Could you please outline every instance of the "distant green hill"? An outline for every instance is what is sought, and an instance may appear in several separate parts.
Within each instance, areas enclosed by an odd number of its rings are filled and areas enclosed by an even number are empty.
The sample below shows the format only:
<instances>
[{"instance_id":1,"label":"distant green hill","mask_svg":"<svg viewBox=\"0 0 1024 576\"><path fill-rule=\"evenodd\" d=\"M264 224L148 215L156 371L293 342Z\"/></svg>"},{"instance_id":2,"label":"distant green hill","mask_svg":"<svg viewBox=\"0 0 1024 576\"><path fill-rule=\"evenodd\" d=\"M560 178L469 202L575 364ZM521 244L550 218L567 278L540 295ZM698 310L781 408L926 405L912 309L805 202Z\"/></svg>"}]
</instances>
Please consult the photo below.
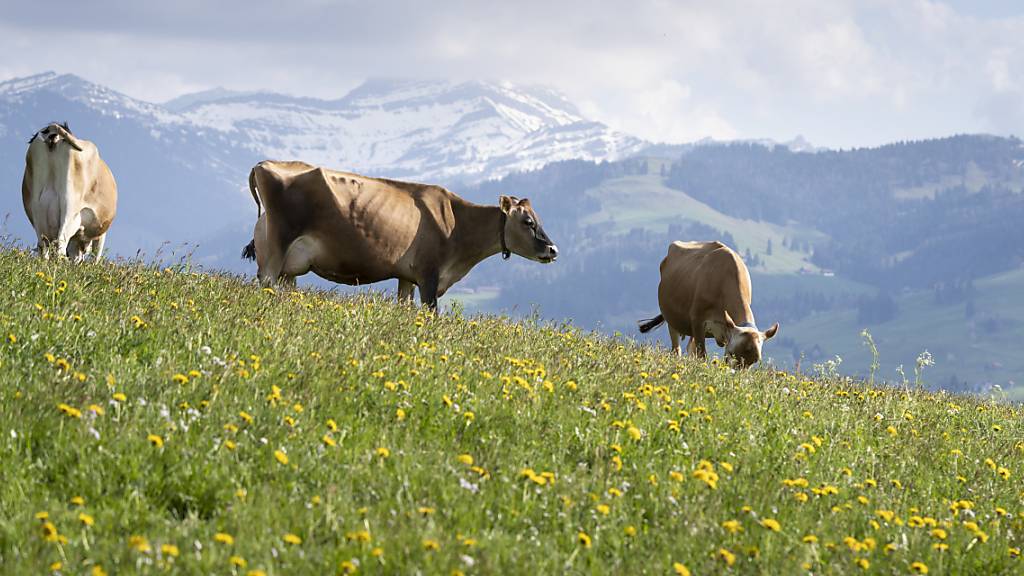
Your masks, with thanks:
<instances>
[{"instance_id":1,"label":"distant green hill","mask_svg":"<svg viewBox=\"0 0 1024 576\"><path fill-rule=\"evenodd\" d=\"M719 364L685 361L657 349L586 333L570 326L426 312L376 297L265 290L239 278L195 273L186 266L150 267L134 263L71 266L3 249L0 262L0 574L127 574L541 574L906 573L1009 574L1022 570L1024 415L1019 406L970 397L895 388L873 388L836 376L809 377L767 370L734 372Z\"/></svg>"},{"instance_id":2,"label":"distant green hill","mask_svg":"<svg viewBox=\"0 0 1024 576\"><path fill-rule=\"evenodd\" d=\"M834 355L842 356L844 368L858 374L868 374L872 357L860 334L866 327L872 335L880 351L880 376L888 380L898 380L895 370L901 364L910 375L918 355L926 349L934 356L935 366L927 369L927 380L933 385L951 389L969 388L997 384L1016 398L1024 399L1024 356L1011 344L1024 336L1024 270L1016 270L974 281L975 292L966 300L938 304L935 291L919 291L895 297L897 312L893 318L880 323L868 323L858 318L857 308L848 308L816 314L786 328L796 350L809 351L819 344L822 354L815 361Z\"/></svg>"}]
</instances>

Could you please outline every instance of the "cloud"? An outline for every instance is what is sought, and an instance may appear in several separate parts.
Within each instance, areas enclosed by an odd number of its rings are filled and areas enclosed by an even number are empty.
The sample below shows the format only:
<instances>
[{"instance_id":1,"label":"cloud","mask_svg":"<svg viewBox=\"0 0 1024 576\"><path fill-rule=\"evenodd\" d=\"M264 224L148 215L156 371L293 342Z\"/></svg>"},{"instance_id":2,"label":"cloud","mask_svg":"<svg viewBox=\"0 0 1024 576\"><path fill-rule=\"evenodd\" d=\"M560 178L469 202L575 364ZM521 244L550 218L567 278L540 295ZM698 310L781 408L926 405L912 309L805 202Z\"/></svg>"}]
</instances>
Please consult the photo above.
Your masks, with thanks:
<instances>
[{"instance_id":1,"label":"cloud","mask_svg":"<svg viewBox=\"0 0 1024 576\"><path fill-rule=\"evenodd\" d=\"M848 146L966 132L1024 133L1018 79L1024 71L1024 19L1007 3L998 13L974 11L971 3L801 0L751 2L585 1L451 2L294 0L288 3L266 0L208 2L197 0L157 3L108 0L85 2L55 0L45 3L17 3L7 8L0 29L0 78L52 69L75 73L143 99L161 101L191 91L219 86L243 90L266 90L336 99L369 76L465 79L479 78L550 85L564 92L587 113L622 130L655 140L691 140L703 137L771 137L784 140L801 133L817 144Z\"/></svg>"}]
</instances>

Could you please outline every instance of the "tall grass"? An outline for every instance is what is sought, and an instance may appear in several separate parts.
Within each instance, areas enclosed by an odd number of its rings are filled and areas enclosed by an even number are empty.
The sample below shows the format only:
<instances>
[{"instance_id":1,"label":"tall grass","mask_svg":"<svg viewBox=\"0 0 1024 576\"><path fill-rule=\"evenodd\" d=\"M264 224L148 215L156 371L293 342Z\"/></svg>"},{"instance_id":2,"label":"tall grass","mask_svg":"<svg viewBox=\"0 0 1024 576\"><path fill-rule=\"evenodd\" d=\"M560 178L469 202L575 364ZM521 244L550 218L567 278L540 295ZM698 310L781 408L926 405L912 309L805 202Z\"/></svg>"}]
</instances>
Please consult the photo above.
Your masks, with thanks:
<instances>
[{"instance_id":1,"label":"tall grass","mask_svg":"<svg viewBox=\"0 0 1024 576\"><path fill-rule=\"evenodd\" d=\"M5 249L0 258L0 564L8 574L192 573L196 574L453 573L769 573L1010 573L1019 571L1024 522L1024 429L1020 407L975 398L862 385L836 376L814 378L762 369L736 373L720 365L679 360L666 352L580 332L572 327L450 313L436 316L374 296L342 298L328 293L266 291L243 279L128 263L72 266Z\"/></svg>"}]
</instances>

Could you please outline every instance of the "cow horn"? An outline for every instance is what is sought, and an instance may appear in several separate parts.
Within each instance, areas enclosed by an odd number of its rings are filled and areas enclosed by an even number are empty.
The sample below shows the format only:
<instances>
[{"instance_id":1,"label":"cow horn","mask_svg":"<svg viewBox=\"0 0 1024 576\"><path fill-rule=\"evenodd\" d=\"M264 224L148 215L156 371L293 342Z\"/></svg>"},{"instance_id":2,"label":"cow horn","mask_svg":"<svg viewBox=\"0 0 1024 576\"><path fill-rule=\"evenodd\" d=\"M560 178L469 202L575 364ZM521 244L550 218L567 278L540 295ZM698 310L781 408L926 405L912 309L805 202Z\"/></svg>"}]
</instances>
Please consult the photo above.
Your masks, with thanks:
<instances>
[{"instance_id":1,"label":"cow horn","mask_svg":"<svg viewBox=\"0 0 1024 576\"><path fill-rule=\"evenodd\" d=\"M73 148L78 151L83 151L83 149L76 139L72 136L70 134L66 134L65 137L66 142Z\"/></svg>"},{"instance_id":2,"label":"cow horn","mask_svg":"<svg viewBox=\"0 0 1024 576\"><path fill-rule=\"evenodd\" d=\"M78 151L82 151L83 149L81 145L73 135L71 132L67 122L65 122L59 125L58 125L62 132L62 136L69 145L73 148Z\"/></svg>"}]
</instances>

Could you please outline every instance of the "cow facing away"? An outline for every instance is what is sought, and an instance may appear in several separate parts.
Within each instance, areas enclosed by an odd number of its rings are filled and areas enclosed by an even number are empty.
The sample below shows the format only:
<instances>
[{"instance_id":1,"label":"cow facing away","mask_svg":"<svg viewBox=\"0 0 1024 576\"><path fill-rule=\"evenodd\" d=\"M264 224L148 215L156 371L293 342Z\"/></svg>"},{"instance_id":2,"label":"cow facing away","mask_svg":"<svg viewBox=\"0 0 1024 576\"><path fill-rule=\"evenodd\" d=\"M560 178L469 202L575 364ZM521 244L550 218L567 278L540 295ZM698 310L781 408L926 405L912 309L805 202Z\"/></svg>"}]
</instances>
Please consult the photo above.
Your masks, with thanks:
<instances>
[{"instance_id":1,"label":"cow facing away","mask_svg":"<svg viewBox=\"0 0 1024 576\"><path fill-rule=\"evenodd\" d=\"M243 256L257 261L259 282L266 287L279 282L292 285L297 277L311 271L327 280L350 285L359 285L397 278L399 300L412 300L414 287L419 287L422 303L435 308L438 298L482 260L500 252L507 259L511 253L546 264L557 259L558 249L545 233L529 200L501 195L499 206L475 205L438 186L395 181L324 169L300 162L263 161L250 172L250 188L258 207L263 208L255 227L253 240L243 251Z\"/></svg>"},{"instance_id":2,"label":"cow facing away","mask_svg":"<svg viewBox=\"0 0 1024 576\"><path fill-rule=\"evenodd\" d=\"M29 142L22 185L23 202L26 213L36 233L39 253L46 259L52 253L78 261L91 251L97 261L101 258L107 232L115 216L117 197L116 183L108 166L100 157L96 146L91 142L76 138L66 124L52 123L35 133Z\"/></svg>"},{"instance_id":3,"label":"cow facing away","mask_svg":"<svg viewBox=\"0 0 1024 576\"><path fill-rule=\"evenodd\" d=\"M687 352L699 358L706 357L705 338L713 337L718 345L725 348L726 357L744 367L749 367L761 359L762 343L777 334L778 322L762 333L758 330L750 307L751 295L751 284L748 270L739 255L720 242L677 242L669 246L668 253L661 263L658 296L661 314L652 319L640 322L640 331L645 333L667 322L674 353L681 354L680 337L691 336Z\"/></svg>"}]
</instances>

